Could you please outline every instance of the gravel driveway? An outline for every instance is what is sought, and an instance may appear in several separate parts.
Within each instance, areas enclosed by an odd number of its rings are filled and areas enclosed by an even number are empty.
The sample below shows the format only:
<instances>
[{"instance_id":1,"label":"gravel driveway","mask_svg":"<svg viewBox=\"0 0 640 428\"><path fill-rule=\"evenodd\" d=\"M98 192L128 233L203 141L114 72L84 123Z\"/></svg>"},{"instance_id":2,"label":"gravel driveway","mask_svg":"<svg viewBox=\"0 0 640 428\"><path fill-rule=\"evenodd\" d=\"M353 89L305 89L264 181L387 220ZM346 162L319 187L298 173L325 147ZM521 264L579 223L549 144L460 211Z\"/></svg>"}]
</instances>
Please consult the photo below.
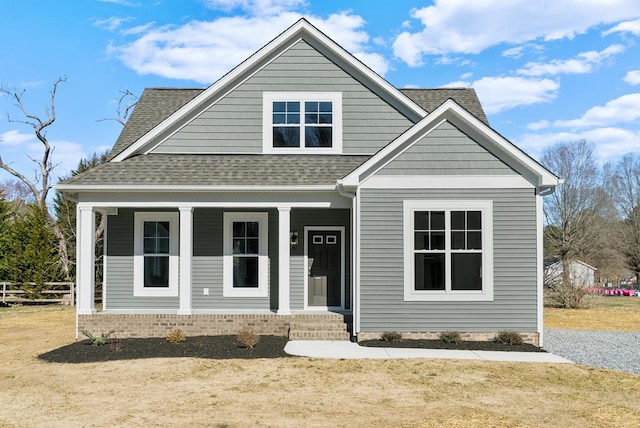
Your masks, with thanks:
<instances>
[{"instance_id":1,"label":"gravel driveway","mask_svg":"<svg viewBox=\"0 0 640 428\"><path fill-rule=\"evenodd\" d=\"M545 329L544 344L544 349L580 364L584 364L600 368L612 369L640 375L640 332L621 332Z\"/></svg>"}]
</instances>

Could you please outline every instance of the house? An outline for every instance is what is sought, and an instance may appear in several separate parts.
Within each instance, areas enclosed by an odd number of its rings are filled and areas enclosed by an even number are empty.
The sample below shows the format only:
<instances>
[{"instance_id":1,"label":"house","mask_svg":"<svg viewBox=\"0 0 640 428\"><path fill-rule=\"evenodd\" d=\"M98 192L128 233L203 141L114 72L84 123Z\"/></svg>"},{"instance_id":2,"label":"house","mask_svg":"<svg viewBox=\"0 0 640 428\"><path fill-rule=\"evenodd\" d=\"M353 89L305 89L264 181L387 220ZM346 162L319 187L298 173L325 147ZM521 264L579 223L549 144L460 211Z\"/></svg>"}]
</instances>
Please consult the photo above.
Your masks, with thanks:
<instances>
[{"instance_id":1,"label":"house","mask_svg":"<svg viewBox=\"0 0 640 428\"><path fill-rule=\"evenodd\" d=\"M558 185L558 178L491 128L473 89L397 89L363 64L303 18L206 89L146 89L113 148L108 163L61 182L56 188L77 198L77 286L78 290L77 329L97 332L114 330L121 336L163 336L172 328L182 328L186 334L233 334L245 327L260 333L288 334L292 338L349 339L345 324L358 340L377 337L384 331L400 331L407 337L432 337L443 331L457 331L484 340L505 329L520 332L532 343L538 343L542 332L542 196ZM94 233L96 212L106 213L103 307L98 313L94 307Z\"/></svg>"},{"instance_id":2,"label":"house","mask_svg":"<svg viewBox=\"0 0 640 428\"><path fill-rule=\"evenodd\" d=\"M598 269L580 260L573 260L569 262L569 276L572 284L576 286L585 287L593 287L595 284L595 273ZM544 259L545 269L545 284L549 286L562 281L563 266L560 260L556 257L548 257Z\"/></svg>"}]
</instances>

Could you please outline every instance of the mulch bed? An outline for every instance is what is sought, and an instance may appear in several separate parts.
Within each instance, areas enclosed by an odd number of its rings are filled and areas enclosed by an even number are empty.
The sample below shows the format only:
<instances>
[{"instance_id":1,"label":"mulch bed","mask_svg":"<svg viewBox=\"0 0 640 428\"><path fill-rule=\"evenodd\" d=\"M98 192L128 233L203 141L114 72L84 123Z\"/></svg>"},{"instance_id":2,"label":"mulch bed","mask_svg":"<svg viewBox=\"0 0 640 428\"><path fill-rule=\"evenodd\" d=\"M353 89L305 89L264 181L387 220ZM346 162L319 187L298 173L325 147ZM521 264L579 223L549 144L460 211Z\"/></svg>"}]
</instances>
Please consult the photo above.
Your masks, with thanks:
<instances>
[{"instance_id":1,"label":"mulch bed","mask_svg":"<svg viewBox=\"0 0 640 428\"><path fill-rule=\"evenodd\" d=\"M490 351L534 352L547 352L544 350L531 344L513 345L507 345L491 341L462 341L456 344L450 343L446 343L440 340L414 339L403 339L397 342L392 342L380 340L367 340L358 342L361 346L374 347L399 348L413 348L436 349L461 350Z\"/></svg>"},{"instance_id":2,"label":"mulch bed","mask_svg":"<svg viewBox=\"0 0 640 428\"><path fill-rule=\"evenodd\" d=\"M260 336L259 341L253 348L242 347L238 342L235 335L224 335L222 336L201 336L187 337L184 342L175 344L169 343L166 338L144 338L110 339L108 344L100 346L93 346L90 340L82 340L53 350L38 356L39 359L49 362L64 363L80 363L152 358L164 358L187 357L214 359L242 359L275 358L290 357L283 351L288 338L280 336Z\"/></svg>"}]
</instances>

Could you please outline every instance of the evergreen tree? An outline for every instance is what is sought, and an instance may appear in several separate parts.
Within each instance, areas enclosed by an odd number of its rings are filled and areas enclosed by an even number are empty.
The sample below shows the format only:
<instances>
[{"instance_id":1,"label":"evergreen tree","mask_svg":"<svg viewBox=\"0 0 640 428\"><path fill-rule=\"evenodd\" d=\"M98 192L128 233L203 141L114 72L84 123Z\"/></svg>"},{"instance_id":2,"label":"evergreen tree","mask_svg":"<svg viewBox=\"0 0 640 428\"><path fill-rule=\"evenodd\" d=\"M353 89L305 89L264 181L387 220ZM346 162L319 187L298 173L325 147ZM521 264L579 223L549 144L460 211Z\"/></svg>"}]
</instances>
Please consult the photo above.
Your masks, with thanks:
<instances>
[{"instance_id":1,"label":"evergreen tree","mask_svg":"<svg viewBox=\"0 0 640 428\"><path fill-rule=\"evenodd\" d=\"M2 189L0 189L0 281L8 280L8 273L4 270L5 258L8 250L7 247L9 240L9 233L11 226L11 208L10 203L6 200Z\"/></svg>"},{"instance_id":2,"label":"evergreen tree","mask_svg":"<svg viewBox=\"0 0 640 428\"><path fill-rule=\"evenodd\" d=\"M62 281L65 277L59 262L59 256L56 250L57 241L56 237L48 226L45 215L42 209L36 205L32 204L27 207L25 215L15 219L9 231L9 240L6 247L6 252L3 259L3 268L9 278L5 278L19 285L26 293L26 297L33 298L40 296L41 291L45 289L45 282Z\"/></svg>"}]
</instances>

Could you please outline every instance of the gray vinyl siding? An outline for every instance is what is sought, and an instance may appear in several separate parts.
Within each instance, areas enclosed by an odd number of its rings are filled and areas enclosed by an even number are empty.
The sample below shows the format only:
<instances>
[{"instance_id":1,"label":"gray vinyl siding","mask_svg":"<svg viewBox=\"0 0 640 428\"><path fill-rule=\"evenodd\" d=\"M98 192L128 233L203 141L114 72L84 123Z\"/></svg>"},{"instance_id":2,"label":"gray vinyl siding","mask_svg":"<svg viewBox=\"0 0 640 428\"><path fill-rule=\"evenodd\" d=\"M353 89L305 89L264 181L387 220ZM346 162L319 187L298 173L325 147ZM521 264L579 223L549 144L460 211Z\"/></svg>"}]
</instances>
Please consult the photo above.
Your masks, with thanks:
<instances>
[{"instance_id":1,"label":"gray vinyl siding","mask_svg":"<svg viewBox=\"0 0 640 428\"><path fill-rule=\"evenodd\" d=\"M341 92L343 113L343 154L373 154L411 126L412 122L305 41L300 41L256 73L156 148L154 153L262 153L262 118L263 92Z\"/></svg>"},{"instance_id":2,"label":"gray vinyl siding","mask_svg":"<svg viewBox=\"0 0 640 428\"><path fill-rule=\"evenodd\" d=\"M278 266L277 258L278 252L278 216L276 210L249 210L196 208L193 214L193 225L194 229L193 244L192 283L192 304L194 310L268 310L277 308L277 300L270 302L270 295L277 298ZM268 227L269 283L269 296L265 297L223 297L223 215L225 211L236 212L246 211L269 212ZM205 296L203 292L204 287L209 289L209 295Z\"/></svg>"},{"instance_id":3,"label":"gray vinyl siding","mask_svg":"<svg viewBox=\"0 0 640 428\"><path fill-rule=\"evenodd\" d=\"M416 190L398 189L392 190L366 189L361 191L361 284L360 289L361 331L448 331L475 332L509 330L534 333L537 329L536 234L536 211L534 189ZM494 302L404 302L403 199L432 199L493 200L494 258Z\"/></svg>"},{"instance_id":4,"label":"gray vinyl siding","mask_svg":"<svg viewBox=\"0 0 640 428\"><path fill-rule=\"evenodd\" d=\"M159 310L177 310L179 306L179 297L142 297L133 295L134 283L134 209L119 209L118 215L107 215L107 282L105 288L105 302L106 308L111 310L124 309ZM162 211L162 210L139 210L137 211Z\"/></svg>"},{"instance_id":5,"label":"gray vinyl siding","mask_svg":"<svg viewBox=\"0 0 640 428\"><path fill-rule=\"evenodd\" d=\"M304 226L343 226L345 229L344 239L345 259L345 307L350 309L350 289L351 267L350 257L351 252L350 210L344 209L300 209L294 208L291 212L291 230L299 233L299 245L291 250L290 273L290 306L292 310L300 310L304 309L304 278L307 273L304 264L304 243L305 241Z\"/></svg>"},{"instance_id":6,"label":"gray vinyl siding","mask_svg":"<svg viewBox=\"0 0 640 428\"><path fill-rule=\"evenodd\" d=\"M444 122L433 131L418 141L409 149L382 169L378 174L387 175L516 175L515 171L449 122Z\"/></svg>"}]
</instances>

